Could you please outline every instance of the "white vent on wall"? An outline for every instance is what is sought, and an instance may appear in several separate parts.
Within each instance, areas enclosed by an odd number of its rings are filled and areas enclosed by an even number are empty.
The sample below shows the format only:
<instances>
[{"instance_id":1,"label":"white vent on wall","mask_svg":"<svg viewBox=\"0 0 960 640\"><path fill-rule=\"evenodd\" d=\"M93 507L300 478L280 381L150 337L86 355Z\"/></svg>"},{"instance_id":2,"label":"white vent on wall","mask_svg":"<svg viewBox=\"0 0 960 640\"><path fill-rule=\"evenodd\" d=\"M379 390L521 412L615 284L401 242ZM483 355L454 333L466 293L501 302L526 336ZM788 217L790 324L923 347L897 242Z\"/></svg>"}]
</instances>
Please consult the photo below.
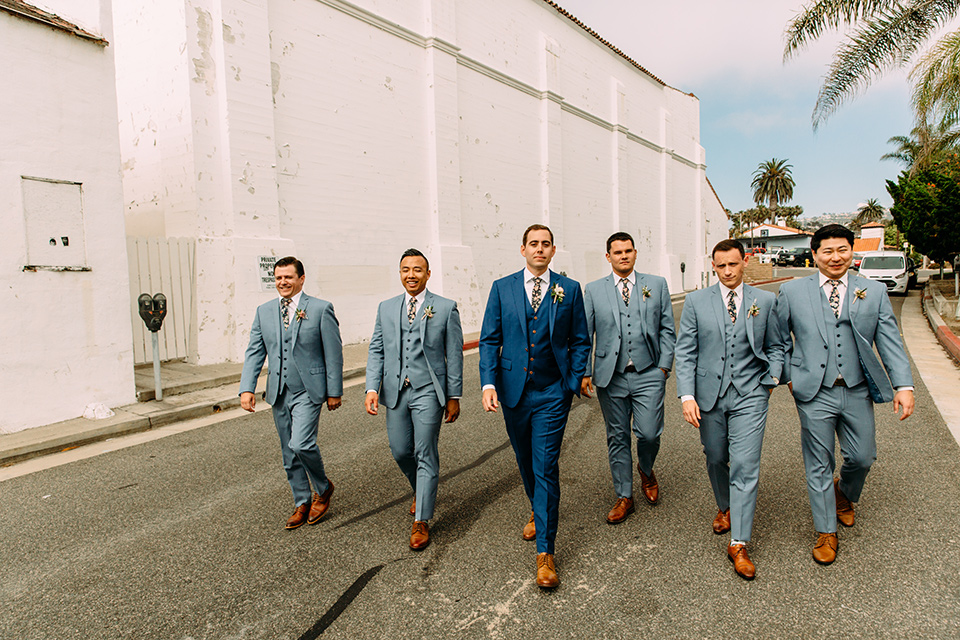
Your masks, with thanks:
<instances>
[{"instance_id":1,"label":"white vent on wall","mask_svg":"<svg viewBox=\"0 0 960 640\"><path fill-rule=\"evenodd\" d=\"M22 177L21 180L26 233L27 263L24 267L24 271L35 271L39 269L66 271L90 271L86 263L81 183L28 177Z\"/></svg>"}]
</instances>

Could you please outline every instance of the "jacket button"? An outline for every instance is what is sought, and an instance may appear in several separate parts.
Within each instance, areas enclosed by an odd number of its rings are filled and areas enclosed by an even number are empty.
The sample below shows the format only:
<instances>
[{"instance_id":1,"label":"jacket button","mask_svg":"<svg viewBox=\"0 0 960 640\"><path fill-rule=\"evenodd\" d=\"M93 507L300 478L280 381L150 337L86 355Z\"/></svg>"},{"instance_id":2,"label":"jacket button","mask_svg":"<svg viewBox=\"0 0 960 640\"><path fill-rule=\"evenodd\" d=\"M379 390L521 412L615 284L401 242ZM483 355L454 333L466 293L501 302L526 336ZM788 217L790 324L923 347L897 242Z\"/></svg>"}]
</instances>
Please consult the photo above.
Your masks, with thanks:
<instances>
[{"instance_id":1,"label":"jacket button","mask_svg":"<svg viewBox=\"0 0 960 640\"><path fill-rule=\"evenodd\" d=\"M820 365L823 370L825 368L825 364L822 364Z\"/></svg>"}]
</instances>

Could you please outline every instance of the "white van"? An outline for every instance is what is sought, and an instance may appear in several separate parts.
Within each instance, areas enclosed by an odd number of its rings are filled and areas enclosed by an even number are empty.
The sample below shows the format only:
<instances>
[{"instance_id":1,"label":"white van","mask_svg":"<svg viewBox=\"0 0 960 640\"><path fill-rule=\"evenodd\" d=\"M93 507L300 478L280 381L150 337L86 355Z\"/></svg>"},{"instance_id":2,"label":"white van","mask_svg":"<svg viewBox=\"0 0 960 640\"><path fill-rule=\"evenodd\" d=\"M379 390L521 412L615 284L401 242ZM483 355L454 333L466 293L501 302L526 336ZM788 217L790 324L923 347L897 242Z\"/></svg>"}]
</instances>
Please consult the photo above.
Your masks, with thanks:
<instances>
[{"instance_id":1,"label":"white van","mask_svg":"<svg viewBox=\"0 0 960 640\"><path fill-rule=\"evenodd\" d=\"M881 282L886 285L888 293L906 294L915 275L910 272L916 270L903 252L899 251L875 251L864 253L859 268L859 276Z\"/></svg>"}]
</instances>

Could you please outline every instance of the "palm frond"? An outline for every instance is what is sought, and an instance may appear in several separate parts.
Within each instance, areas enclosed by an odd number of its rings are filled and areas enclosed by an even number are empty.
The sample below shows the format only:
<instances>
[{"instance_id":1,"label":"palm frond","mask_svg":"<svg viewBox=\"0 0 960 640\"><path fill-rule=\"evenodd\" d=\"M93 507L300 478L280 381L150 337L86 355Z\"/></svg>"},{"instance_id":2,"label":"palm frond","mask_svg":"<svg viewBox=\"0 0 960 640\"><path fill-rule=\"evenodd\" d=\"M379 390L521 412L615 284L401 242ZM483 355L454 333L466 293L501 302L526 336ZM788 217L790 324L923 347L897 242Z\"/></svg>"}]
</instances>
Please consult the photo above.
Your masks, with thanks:
<instances>
[{"instance_id":1,"label":"palm frond","mask_svg":"<svg viewBox=\"0 0 960 640\"><path fill-rule=\"evenodd\" d=\"M925 121L934 111L954 120L960 115L960 31L954 31L943 36L918 62L910 74L910 79L914 82L913 103L918 121Z\"/></svg>"},{"instance_id":2,"label":"palm frond","mask_svg":"<svg viewBox=\"0 0 960 640\"><path fill-rule=\"evenodd\" d=\"M801 13L789 22L785 31L785 45L783 57L785 61L811 42L817 40L824 32L854 25L873 16L890 11L893 6L900 4L895 0L819 0L808 6L803 8Z\"/></svg>"}]
</instances>

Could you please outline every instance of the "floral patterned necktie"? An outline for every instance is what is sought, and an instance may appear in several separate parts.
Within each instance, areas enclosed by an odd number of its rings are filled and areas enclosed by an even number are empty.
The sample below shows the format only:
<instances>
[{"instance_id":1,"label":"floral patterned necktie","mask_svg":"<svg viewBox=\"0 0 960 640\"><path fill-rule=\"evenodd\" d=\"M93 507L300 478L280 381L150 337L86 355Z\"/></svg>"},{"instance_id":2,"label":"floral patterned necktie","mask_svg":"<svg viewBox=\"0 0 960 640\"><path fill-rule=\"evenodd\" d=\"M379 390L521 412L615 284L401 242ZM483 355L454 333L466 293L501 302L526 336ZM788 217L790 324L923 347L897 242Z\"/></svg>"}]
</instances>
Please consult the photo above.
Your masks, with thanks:
<instances>
[{"instance_id":1,"label":"floral patterned necktie","mask_svg":"<svg viewBox=\"0 0 960 640\"><path fill-rule=\"evenodd\" d=\"M621 278L621 283L622 287L621 291L623 302L624 300L625 305L629 306L630 295L630 291L628 285L628 280L624 278Z\"/></svg>"},{"instance_id":2,"label":"floral patterned necktie","mask_svg":"<svg viewBox=\"0 0 960 640\"><path fill-rule=\"evenodd\" d=\"M541 278L535 276L534 282L531 299L532 298L531 302L534 312L536 312L542 301Z\"/></svg>"},{"instance_id":3,"label":"floral patterned necktie","mask_svg":"<svg viewBox=\"0 0 960 640\"><path fill-rule=\"evenodd\" d=\"M407 315L409 325L412 324L415 318L416 312L416 298L412 297L410 299Z\"/></svg>"},{"instance_id":4,"label":"floral patterned necktie","mask_svg":"<svg viewBox=\"0 0 960 640\"><path fill-rule=\"evenodd\" d=\"M735 323L737 318L737 313L735 299L735 292L731 290L728 294L728 300L727 309L732 323Z\"/></svg>"},{"instance_id":5,"label":"floral patterned necktie","mask_svg":"<svg viewBox=\"0 0 960 640\"><path fill-rule=\"evenodd\" d=\"M290 322L290 312L291 299L287 298L281 298L281 310L283 321L284 330L285 329L289 328Z\"/></svg>"},{"instance_id":6,"label":"floral patterned necktie","mask_svg":"<svg viewBox=\"0 0 960 640\"><path fill-rule=\"evenodd\" d=\"M840 304L839 290L840 280L831 280L828 282L832 285L832 289L829 295L828 302L836 318L838 318L840 310L839 308Z\"/></svg>"}]
</instances>

